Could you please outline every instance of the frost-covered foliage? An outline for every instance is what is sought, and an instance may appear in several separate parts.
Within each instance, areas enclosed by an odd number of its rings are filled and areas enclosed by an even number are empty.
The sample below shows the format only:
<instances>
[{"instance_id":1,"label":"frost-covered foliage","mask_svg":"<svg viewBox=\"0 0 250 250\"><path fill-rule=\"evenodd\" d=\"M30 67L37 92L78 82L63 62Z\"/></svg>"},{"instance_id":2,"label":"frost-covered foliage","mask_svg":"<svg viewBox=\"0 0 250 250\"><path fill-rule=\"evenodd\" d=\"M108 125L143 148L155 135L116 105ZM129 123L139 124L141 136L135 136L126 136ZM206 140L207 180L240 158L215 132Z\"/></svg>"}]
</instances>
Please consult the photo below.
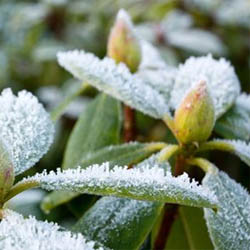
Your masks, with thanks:
<instances>
[{"instance_id":1,"label":"frost-covered foliage","mask_svg":"<svg viewBox=\"0 0 250 250\"><path fill-rule=\"evenodd\" d=\"M225 172L220 172L216 174L208 174L203 181L204 185L205 185L214 191L219 201L219 208L217 212L210 209L205 209L205 216L207 224L215 249L227 250L244 249L249 249L250 233L250 196L248 192L239 184L230 178Z\"/></svg>"},{"instance_id":2,"label":"frost-covered foliage","mask_svg":"<svg viewBox=\"0 0 250 250\"><path fill-rule=\"evenodd\" d=\"M120 197L125 197L144 200L158 201L174 203L187 204L195 206L201 206L216 207L216 199L210 191L205 189L194 180L191 181L186 173L177 177L173 177L170 172L166 172L157 166L143 165L142 167L130 170L125 167L120 167L116 166L111 169L110 170L108 162L101 165L94 165L84 169L71 169L63 171L59 169L55 172L37 174L22 181L24 183L32 182L37 183L43 188L49 190L63 190L72 191L80 193L86 193L104 195L114 195Z\"/></svg>"},{"instance_id":3,"label":"frost-covered foliage","mask_svg":"<svg viewBox=\"0 0 250 250\"><path fill-rule=\"evenodd\" d=\"M37 98L27 91L20 91L16 97L10 89L5 89L0 96L0 133L1 139L6 146L10 154L14 164L15 174L19 174L31 167L47 152L53 140L54 128L48 113L44 110L43 106L38 102Z\"/></svg>"},{"instance_id":4,"label":"frost-covered foliage","mask_svg":"<svg viewBox=\"0 0 250 250\"><path fill-rule=\"evenodd\" d=\"M173 108L176 108L179 104L187 91L201 80L205 80L206 82L215 106L215 113L217 118L227 111L234 102L240 91L240 86L239 81L233 67L231 66L229 62L224 59L216 60L210 55L205 56L197 58L193 57L189 58L185 63L180 65L175 77L174 89L173 89L171 97L171 104Z\"/></svg>"},{"instance_id":5,"label":"frost-covered foliage","mask_svg":"<svg viewBox=\"0 0 250 250\"><path fill-rule=\"evenodd\" d=\"M39 221L37 221L34 217L30 217L26 219L21 215L10 210L4 210L4 217L0 223L0 248L6 250L56 250L81 250L104 249L96 247L96 243L92 241L88 241L80 234L73 234L68 231L63 231L57 224Z\"/></svg>"},{"instance_id":6,"label":"frost-covered foliage","mask_svg":"<svg viewBox=\"0 0 250 250\"><path fill-rule=\"evenodd\" d=\"M141 79L131 75L127 67L123 64L116 65L114 61L110 58L99 59L95 56L93 54L74 50L76 51L64 52L58 53L58 58L59 64L72 73L78 79L87 81L98 89L103 91L124 102L128 105L156 118L161 118L168 113L168 106L162 95L161 95L150 86L144 83ZM141 89L143 85L143 92Z\"/></svg>"}]
</instances>

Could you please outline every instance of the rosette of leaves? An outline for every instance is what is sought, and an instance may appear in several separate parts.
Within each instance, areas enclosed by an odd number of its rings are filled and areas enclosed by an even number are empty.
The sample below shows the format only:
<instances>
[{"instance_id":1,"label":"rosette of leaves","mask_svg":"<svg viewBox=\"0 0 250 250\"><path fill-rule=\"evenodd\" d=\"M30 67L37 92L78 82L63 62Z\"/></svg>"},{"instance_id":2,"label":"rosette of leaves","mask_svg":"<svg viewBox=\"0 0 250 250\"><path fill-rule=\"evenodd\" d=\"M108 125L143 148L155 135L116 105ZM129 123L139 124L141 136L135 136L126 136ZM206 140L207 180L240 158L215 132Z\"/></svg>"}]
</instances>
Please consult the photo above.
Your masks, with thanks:
<instances>
[{"instance_id":1,"label":"rosette of leaves","mask_svg":"<svg viewBox=\"0 0 250 250\"><path fill-rule=\"evenodd\" d=\"M164 164L172 156L176 157L175 173L179 174L186 170L189 165L199 166L206 174L203 183L217 198L217 212L209 208L204 208L208 230L215 249L249 249L249 206L250 196L242 187L206 159L198 156L200 152L210 150L220 150L232 153L240 157L246 164L250 166L250 147L246 141L249 134L249 98L247 94L240 94L240 83L231 64L223 58L216 60L210 55L199 57L191 57L184 63L175 68L166 65L155 48L149 44L141 41L142 60L137 72L132 74L124 63L117 63L111 58L99 59L93 54L82 51L76 51L62 52L58 54L59 64L79 79L86 82L134 109L152 117L164 121L178 141L177 145L158 146L161 151L154 159L150 158L149 163ZM74 229L88 234L91 239L99 241L108 247L118 249L120 245L134 249L139 248L152 228L155 221L152 217L157 218L162 208L162 200L158 198L158 203L152 203L148 213L144 213L143 206L139 202L133 205L133 213L128 217L119 215L119 211L127 211L131 205L129 200L100 200L84 215ZM130 157L129 148L138 144L127 144L99 150L96 154L101 158L109 151L111 163L108 167L111 183L113 179L112 173L116 172L125 179L127 175L115 167L110 170L117 161L117 154L122 158L123 151L119 151L122 147L127 149L126 154ZM53 193L44 202L44 208L53 208L53 202L59 204L71 199L53 199L57 196ZM67 170L75 172L94 171L94 166L90 169L84 166L84 158L79 161L79 157L71 168L75 168L82 163L83 170ZM126 171L134 172L134 178L141 175L136 173L142 171L146 177L150 168L139 163L141 170L134 169ZM213 129L224 138L208 141ZM52 179L49 189L53 189L59 183ZM91 162L96 155L90 153L85 156ZM130 158L125 164L138 162L135 156L134 161ZM130 231L121 229L122 225L130 226ZM107 186L110 191L115 193L114 189L115 185ZM143 230L136 227L136 221L142 225ZM105 183L105 171L101 174ZM123 242L117 241L117 237L121 237ZM54 176L62 176L60 171ZM139 190L133 194L140 196ZM111 226L107 225L111 219ZM133 189L132 183L128 186ZM102 165L101 169L108 166ZM147 191L149 197L151 192ZM157 197L156 192L153 196ZM123 181L118 184L122 185ZM134 180L134 184L138 182Z\"/></svg>"}]
</instances>

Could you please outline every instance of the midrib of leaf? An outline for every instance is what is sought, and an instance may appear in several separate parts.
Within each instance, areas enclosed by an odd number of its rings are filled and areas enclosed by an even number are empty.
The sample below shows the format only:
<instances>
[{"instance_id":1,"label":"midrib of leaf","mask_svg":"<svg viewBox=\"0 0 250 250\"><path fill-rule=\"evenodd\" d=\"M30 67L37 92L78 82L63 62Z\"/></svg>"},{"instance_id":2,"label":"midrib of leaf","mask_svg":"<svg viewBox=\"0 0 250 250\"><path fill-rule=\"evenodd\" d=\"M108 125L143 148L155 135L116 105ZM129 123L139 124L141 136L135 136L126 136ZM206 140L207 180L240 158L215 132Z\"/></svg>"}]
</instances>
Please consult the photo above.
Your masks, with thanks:
<instances>
[{"instance_id":1,"label":"midrib of leaf","mask_svg":"<svg viewBox=\"0 0 250 250\"><path fill-rule=\"evenodd\" d=\"M237 205L234 201L234 199L231 199L230 195L228 194L229 192L221 180L220 177L216 179L219 179L219 182L223 188L223 192L227 195L228 199L229 201L230 199L231 205L232 203L235 209L238 213L238 215L239 217L244 218L244 214L243 216L239 209ZM243 222L245 226L244 230L247 232L248 231L250 231L249 228L250 230L250 225L248 225L248 223L243 219Z\"/></svg>"},{"instance_id":2,"label":"midrib of leaf","mask_svg":"<svg viewBox=\"0 0 250 250\"><path fill-rule=\"evenodd\" d=\"M196 250L195 245L193 241L192 235L191 235L189 227L186 219L184 214L183 213L181 206L179 209L179 212L182 224L183 224L184 231L185 231L188 244L190 248L190 250Z\"/></svg>"}]
</instances>

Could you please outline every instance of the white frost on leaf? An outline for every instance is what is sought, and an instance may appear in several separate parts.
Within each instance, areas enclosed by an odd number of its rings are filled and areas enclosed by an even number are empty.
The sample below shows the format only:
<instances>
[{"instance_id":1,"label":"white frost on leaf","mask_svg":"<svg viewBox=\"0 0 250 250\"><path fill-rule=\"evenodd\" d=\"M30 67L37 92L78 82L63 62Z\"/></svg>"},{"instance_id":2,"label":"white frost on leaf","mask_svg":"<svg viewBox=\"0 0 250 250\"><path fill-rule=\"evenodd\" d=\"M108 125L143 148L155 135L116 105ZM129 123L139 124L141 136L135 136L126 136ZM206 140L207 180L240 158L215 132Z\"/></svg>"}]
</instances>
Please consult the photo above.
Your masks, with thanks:
<instances>
[{"instance_id":1,"label":"white frost on leaf","mask_svg":"<svg viewBox=\"0 0 250 250\"><path fill-rule=\"evenodd\" d=\"M217 121L215 129L217 133L228 138L236 138L244 140L249 140L250 138L250 96L244 93L237 97L236 101L232 108Z\"/></svg>"},{"instance_id":2,"label":"white frost on leaf","mask_svg":"<svg viewBox=\"0 0 250 250\"><path fill-rule=\"evenodd\" d=\"M15 96L9 88L2 91L0 98L0 137L10 154L14 165L16 176L34 165L48 150L53 140L54 131L54 127L49 115L45 110L43 106L38 102L37 98L25 90L20 92Z\"/></svg>"},{"instance_id":3,"label":"white frost on leaf","mask_svg":"<svg viewBox=\"0 0 250 250\"><path fill-rule=\"evenodd\" d=\"M3 250L83 250L104 249L102 248L96 248L96 243L92 241L87 242L85 238L80 234L73 234L68 231L63 231L57 224L40 221L37 221L34 217L30 217L26 219L21 215L10 210L5 210L3 219L0 223L0 249Z\"/></svg>"},{"instance_id":4,"label":"white frost on leaf","mask_svg":"<svg viewBox=\"0 0 250 250\"><path fill-rule=\"evenodd\" d=\"M205 217L210 235L215 248L219 250L233 250L240 249L245 250L250 249L250 195L241 185L237 183L229 177L226 173L222 172L218 172L217 174L207 174L202 183L207 186L212 192L213 190L218 198L219 205L217 213L211 209L204 208L205 213Z\"/></svg>"},{"instance_id":5,"label":"white frost on leaf","mask_svg":"<svg viewBox=\"0 0 250 250\"><path fill-rule=\"evenodd\" d=\"M86 81L98 89L122 101L128 105L138 110L155 118L161 118L169 112L167 103L162 95L150 86L146 84L138 77L131 74L126 66L121 63L117 65L112 58L108 58L100 59L90 53L74 50L75 51L63 52L58 53L58 58L59 64L74 75L78 79Z\"/></svg>"},{"instance_id":6,"label":"white frost on leaf","mask_svg":"<svg viewBox=\"0 0 250 250\"><path fill-rule=\"evenodd\" d=\"M162 95L163 95L166 102L169 103L170 98L174 83L174 79L176 72L176 68L168 65L164 62L156 48L149 43L145 41L141 41L142 55L142 60L138 72L135 74L144 81L143 82L151 86L155 89Z\"/></svg>"},{"instance_id":7,"label":"white frost on leaf","mask_svg":"<svg viewBox=\"0 0 250 250\"><path fill-rule=\"evenodd\" d=\"M181 102L183 98L189 90L189 89L203 79L206 82L215 106L215 112L217 118L227 111L232 105L240 92L240 84L233 67L231 66L229 62L222 58L219 60L214 59L211 55L200 57L191 57L187 59L185 63L180 65L175 78L174 88L171 94L171 106L175 109Z\"/></svg>"},{"instance_id":8,"label":"white frost on leaf","mask_svg":"<svg viewBox=\"0 0 250 250\"><path fill-rule=\"evenodd\" d=\"M144 165L139 168L131 169L127 169L127 167L121 167L117 166L110 168L109 163L104 163L100 165L96 164L84 169L79 168L75 169L70 169L62 171L59 168L56 173L52 171L48 173L45 172L23 180L22 182L36 182L43 188L49 190L63 190L72 191L80 193L87 193L101 195L110 195L141 200L157 201L175 203L193 206L204 207L216 207L216 197L206 189L198 184L195 180L191 180L186 173L177 177L173 177L171 173L161 168L161 164L152 166L148 165Z\"/></svg>"}]
</instances>

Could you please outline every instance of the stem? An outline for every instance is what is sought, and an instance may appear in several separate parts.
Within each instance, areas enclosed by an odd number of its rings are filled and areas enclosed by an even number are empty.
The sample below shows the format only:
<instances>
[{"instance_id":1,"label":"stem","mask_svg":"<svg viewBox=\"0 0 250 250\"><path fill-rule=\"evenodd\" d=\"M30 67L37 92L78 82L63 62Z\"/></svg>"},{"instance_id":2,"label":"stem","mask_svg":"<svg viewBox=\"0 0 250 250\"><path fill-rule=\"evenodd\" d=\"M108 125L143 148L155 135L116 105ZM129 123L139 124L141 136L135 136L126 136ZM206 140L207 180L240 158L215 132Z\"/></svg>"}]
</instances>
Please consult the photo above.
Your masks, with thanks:
<instances>
[{"instance_id":1,"label":"stem","mask_svg":"<svg viewBox=\"0 0 250 250\"><path fill-rule=\"evenodd\" d=\"M167 145L167 146L163 148L164 149L160 152L159 159L158 157L159 162L163 162L168 160L175 154L179 151L180 147L177 145Z\"/></svg>"},{"instance_id":2,"label":"stem","mask_svg":"<svg viewBox=\"0 0 250 250\"><path fill-rule=\"evenodd\" d=\"M209 161L203 158L194 158L187 160L187 162L188 164L200 167L203 171L207 173L211 173L213 174L217 172L217 168Z\"/></svg>"},{"instance_id":3,"label":"stem","mask_svg":"<svg viewBox=\"0 0 250 250\"><path fill-rule=\"evenodd\" d=\"M7 195L6 196L4 200L4 204L6 202L18 194L26 190L33 188L39 187L39 183L33 180L31 181L23 181L19 182L11 188Z\"/></svg>"},{"instance_id":4,"label":"stem","mask_svg":"<svg viewBox=\"0 0 250 250\"><path fill-rule=\"evenodd\" d=\"M164 210L164 214L162 222L156 239L154 247L155 250L160 250L164 249L171 230L173 224L176 218L177 218L179 205L175 204L165 204ZM175 165L175 170L174 175L177 176L183 173L185 164L186 164L186 161L183 155L179 154L177 157Z\"/></svg>"},{"instance_id":5,"label":"stem","mask_svg":"<svg viewBox=\"0 0 250 250\"><path fill-rule=\"evenodd\" d=\"M128 106L124 105L124 141L127 142L134 141L136 137L136 133L135 118L135 111L131 108Z\"/></svg>"},{"instance_id":6,"label":"stem","mask_svg":"<svg viewBox=\"0 0 250 250\"><path fill-rule=\"evenodd\" d=\"M87 83L83 83L81 87L73 92L73 93L68 96L57 106L51 111L51 117L52 121L56 122L65 111L65 110L71 102L77 98L80 94L82 94L88 89L89 85Z\"/></svg>"},{"instance_id":7,"label":"stem","mask_svg":"<svg viewBox=\"0 0 250 250\"><path fill-rule=\"evenodd\" d=\"M201 144L200 147L197 152L212 150L219 150L229 152L234 152L234 147L226 142L227 141L221 141L217 140L219 141L214 140L216 141L211 141Z\"/></svg>"}]
</instances>

